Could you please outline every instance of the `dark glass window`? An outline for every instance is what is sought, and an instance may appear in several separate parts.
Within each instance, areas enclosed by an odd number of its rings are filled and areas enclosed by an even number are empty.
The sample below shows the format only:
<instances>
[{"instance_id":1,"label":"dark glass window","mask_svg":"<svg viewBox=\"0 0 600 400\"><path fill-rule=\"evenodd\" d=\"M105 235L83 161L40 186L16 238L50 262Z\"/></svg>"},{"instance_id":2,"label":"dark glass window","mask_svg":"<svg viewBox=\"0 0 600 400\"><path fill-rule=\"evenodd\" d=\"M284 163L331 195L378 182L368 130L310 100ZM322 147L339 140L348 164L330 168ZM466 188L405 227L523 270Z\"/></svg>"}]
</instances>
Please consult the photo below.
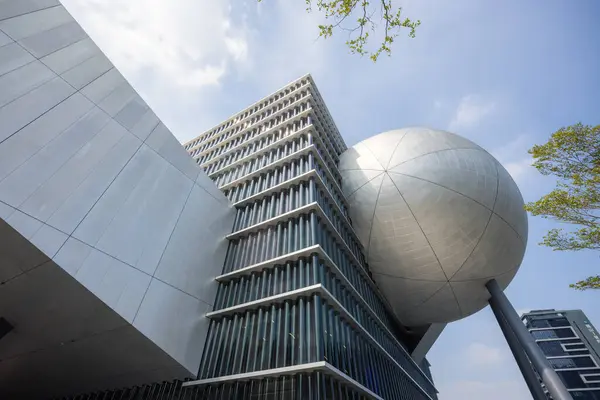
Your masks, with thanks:
<instances>
[{"instance_id":1,"label":"dark glass window","mask_svg":"<svg viewBox=\"0 0 600 400\"><path fill-rule=\"evenodd\" d=\"M534 319L530 321L529 325L533 328L559 327L570 326L570 325L566 318L560 317L561 318L538 319Z\"/></svg>"},{"instance_id":2,"label":"dark glass window","mask_svg":"<svg viewBox=\"0 0 600 400\"><path fill-rule=\"evenodd\" d=\"M577 400L600 400L600 390L595 392L587 391L576 391L570 392L573 398Z\"/></svg>"},{"instance_id":3,"label":"dark glass window","mask_svg":"<svg viewBox=\"0 0 600 400\"><path fill-rule=\"evenodd\" d=\"M569 338L574 337L574 332L570 329L547 329L549 330L531 331L532 334L535 339L550 339L565 338Z\"/></svg>"},{"instance_id":4,"label":"dark glass window","mask_svg":"<svg viewBox=\"0 0 600 400\"><path fill-rule=\"evenodd\" d=\"M587 356L587 357L560 358L554 359L549 360L551 365L555 368L587 368L596 366L591 357Z\"/></svg>"},{"instance_id":5,"label":"dark glass window","mask_svg":"<svg viewBox=\"0 0 600 400\"><path fill-rule=\"evenodd\" d=\"M562 343L566 344L573 343L573 344L577 343L581 343L581 339L577 338L572 338L574 339L569 339L561 340Z\"/></svg>"},{"instance_id":6,"label":"dark glass window","mask_svg":"<svg viewBox=\"0 0 600 400\"><path fill-rule=\"evenodd\" d=\"M560 318L550 319L548 321L550 326L555 327L557 327L570 326L570 325L567 319L563 317L564 318Z\"/></svg>"},{"instance_id":7,"label":"dark glass window","mask_svg":"<svg viewBox=\"0 0 600 400\"><path fill-rule=\"evenodd\" d=\"M558 369L575 368L576 366L575 361L574 363L573 359L567 358L559 358L557 359L550 359L549 361L552 367L556 369Z\"/></svg>"},{"instance_id":8,"label":"dark glass window","mask_svg":"<svg viewBox=\"0 0 600 400\"><path fill-rule=\"evenodd\" d=\"M529 324L530 327L533 328L543 328L550 327L550 326L547 320L531 320Z\"/></svg>"},{"instance_id":9,"label":"dark glass window","mask_svg":"<svg viewBox=\"0 0 600 400\"><path fill-rule=\"evenodd\" d=\"M579 371L557 371L557 373L561 379L565 384L567 388L581 388L586 387L582 380Z\"/></svg>"},{"instance_id":10,"label":"dark glass window","mask_svg":"<svg viewBox=\"0 0 600 400\"><path fill-rule=\"evenodd\" d=\"M587 356L585 357L574 357L573 359L577 367L596 367L596 365L592 359L591 357Z\"/></svg>"},{"instance_id":11,"label":"dark glass window","mask_svg":"<svg viewBox=\"0 0 600 400\"><path fill-rule=\"evenodd\" d=\"M541 349L546 356L558 356L567 355L562 348L560 342L556 341L552 341L548 342L539 342L538 344Z\"/></svg>"}]
</instances>

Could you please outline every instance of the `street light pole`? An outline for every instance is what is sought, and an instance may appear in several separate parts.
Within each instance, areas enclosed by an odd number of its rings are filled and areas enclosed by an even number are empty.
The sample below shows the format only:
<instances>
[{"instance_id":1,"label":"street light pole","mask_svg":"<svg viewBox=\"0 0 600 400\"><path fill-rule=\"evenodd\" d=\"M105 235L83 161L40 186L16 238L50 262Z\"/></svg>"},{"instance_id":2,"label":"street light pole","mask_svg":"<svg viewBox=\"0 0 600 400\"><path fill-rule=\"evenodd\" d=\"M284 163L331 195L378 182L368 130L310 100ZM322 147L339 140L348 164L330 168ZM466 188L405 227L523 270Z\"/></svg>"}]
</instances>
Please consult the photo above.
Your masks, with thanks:
<instances>
[{"instance_id":1,"label":"street light pole","mask_svg":"<svg viewBox=\"0 0 600 400\"><path fill-rule=\"evenodd\" d=\"M494 278L485 284L491 296L489 303L494 313L499 312L504 318L539 375L554 400L574 400L536 343L519 318L515 310L499 286Z\"/></svg>"},{"instance_id":2,"label":"street light pole","mask_svg":"<svg viewBox=\"0 0 600 400\"><path fill-rule=\"evenodd\" d=\"M490 302L491 308L505 337L510 349L521 372L534 400L547 400L547 397L543 390L539 380L533 368L522 347L518 341L516 336L508 324L503 314L501 313L497 304L491 305L496 300L491 297Z\"/></svg>"}]
</instances>

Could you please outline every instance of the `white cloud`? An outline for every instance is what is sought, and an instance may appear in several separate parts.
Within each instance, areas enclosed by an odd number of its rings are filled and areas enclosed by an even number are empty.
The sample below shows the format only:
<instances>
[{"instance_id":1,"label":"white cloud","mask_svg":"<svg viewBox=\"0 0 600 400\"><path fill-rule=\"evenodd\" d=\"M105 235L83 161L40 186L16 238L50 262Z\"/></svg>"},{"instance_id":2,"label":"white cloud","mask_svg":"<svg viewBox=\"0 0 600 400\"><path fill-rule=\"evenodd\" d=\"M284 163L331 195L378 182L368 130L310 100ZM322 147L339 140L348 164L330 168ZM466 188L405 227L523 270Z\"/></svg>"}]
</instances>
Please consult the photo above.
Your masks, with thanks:
<instances>
[{"instance_id":1,"label":"white cloud","mask_svg":"<svg viewBox=\"0 0 600 400\"><path fill-rule=\"evenodd\" d=\"M446 386L439 387L439 400L454 400L475 399L498 400L531 400L531 395L523 380L486 381L464 380L459 380Z\"/></svg>"},{"instance_id":2,"label":"white cloud","mask_svg":"<svg viewBox=\"0 0 600 400\"><path fill-rule=\"evenodd\" d=\"M479 96L470 94L463 97L460 101L452 119L448 127L449 131L459 131L475 127L486 117L492 114L496 110L497 106L495 102L485 100Z\"/></svg>"},{"instance_id":3,"label":"white cloud","mask_svg":"<svg viewBox=\"0 0 600 400\"><path fill-rule=\"evenodd\" d=\"M501 349L489 346L482 343L476 342L471 344L467 347L465 356L466 360L469 365L479 367L486 366L494 366L500 363L504 360L504 355Z\"/></svg>"},{"instance_id":4,"label":"white cloud","mask_svg":"<svg viewBox=\"0 0 600 400\"><path fill-rule=\"evenodd\" d=\"M532 139L530 135L522 134L515 137L511 140L496 148L491 152L496 158L502 162L506 162L510 160L514 160L516 158L521 159L528 155L528 151L531 146Z\"/></svg>"},{"instance_id":5,"label":"white cloud","mask_svg":"<svg viewBox=\"0 0 600 400\"><path fill-rule=\"evenodd\" d=\"M230 64L244 62L248 54L246 32L243 26L233 21L228 1L192 0L129 0L125 2L120 0L64 0L65 6L77 19L95 41L126 76L142 73L155 75L155 80L169 80L170 85L182 88L196 88L201 86L218 84L228 70Z\"/></svg>"},{"instance_id":6,"label":"white cloud","mask_svg":"<svg viewBox=\"0 0 600 400\"><path fill-rule=\"evenodd\" d=\"M510 162L503 164L506 169L515 181L519 182L525 175L533 170L532 164L533 160L531 157L526 157L516 161Z\"/></svg>"},{"instance_id":7,"label":"white cloud","mask_svg":"<svg viewBox=\"0 0 600 400\"><path fill-rule=\"evenodd\" d=\"M492 151L492 155L503 165L517 183L522 182L532 172L536 170L532 167L533 159L528 151L532 146L531 142L532 140L531 136L527 135L520 135L504 145L497 148Z\"/></svg>"},{"instance_id":8,"label":"white cloud","mask_svg":"<svg viewBox=\"0 0 600 400\"><path fill-rule=\"evenodd\" d=\"M249 100L236 101L237 94L243 90L259 88L250 100L256 100L290 81L307 73L319 74L324 66L331 67L328 49L333 45L332 40L318 40L318 26L323 17L317 13L307 14L303 3L276 0L257 4L256 0L248 2L199 0L62 0L65 6L150 106L180 140L185 141L243 107ZM247 92L238 97L246 99Z\"/></svg>"}]
</instances>

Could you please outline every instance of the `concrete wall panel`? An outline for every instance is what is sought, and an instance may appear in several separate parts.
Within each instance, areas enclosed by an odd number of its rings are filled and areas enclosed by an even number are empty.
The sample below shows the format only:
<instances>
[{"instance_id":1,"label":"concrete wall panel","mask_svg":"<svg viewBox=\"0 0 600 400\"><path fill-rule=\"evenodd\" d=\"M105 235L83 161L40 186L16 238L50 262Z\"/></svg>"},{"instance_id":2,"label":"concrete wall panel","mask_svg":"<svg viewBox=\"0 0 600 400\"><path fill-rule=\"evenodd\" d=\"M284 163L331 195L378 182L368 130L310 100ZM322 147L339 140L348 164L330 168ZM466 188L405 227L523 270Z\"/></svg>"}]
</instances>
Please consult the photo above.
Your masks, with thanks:
<instances>
[{"instance_id":1,"label":"concrete wall panel","mask_svg":"<svg viewBox=\"0 0 600 400\"><path fill-rule=\"evenodd\" d=\"M131 128L131 132L137 137L141 140L146 140L147 138L158 125L160 121L151 109L148 109L138 122Z\"/></svg>"},{"instance_id":2,"label":"concrete wall panel","mask_svg":"<svg viewBox=\"0 0 600 400\"><path fill-rule=\"evenodd\" d=\"M108 71L113 67L109 60L102 54L98 54L81 63L61 74L61 77L72 86L78 90L84 87Z\"/></svg>"},{"instance_id":3,"label":"concrete wall panel","mask_svg":"<svg viewBox=\"0 0 600 400\"><path fill-rule=\"evenodd\" d=\"M0 126L0 142L2 142L61 102L74 93L74 89L64 81L57 77L12 102L7 104L0 109L0 120L2 123Z\"/></svg>"},{"instance_id":4,"label":"concrete wall panel","mask_svg":"<svg viewBox=\"0 0 600 400\"><path fill-rule=\"evenodd\" d=\"M138 95L135 95L115 116L115 120L128 129L132 129L136 125L149 109L148 107Z\"/></svg>"},{"instance_id":5,"label":"concrete wall panel","mask_svg":"<svg viewBox=\"0 0 600 400\"><path fill-rule=\"evenodd\" d=\"M55 75L45 65L38 61L34 61L5 74L0 77L0 87L4 88L0 94L0 107L31 91L31 89L41 86L44 83L55 77Z\"/></svg>"},{"instance_id":6,"label":"concrete wall panel","mask_svg":"<svg viewBox=\"0 0 600 400\"><path fill-rule=\"evenodd\" d=\"M123 138L91 172L85 178L68 196L63 203L59 205L49 218L48 223L65 232L73 232L88 214L92 208L115 179L131 159L142 143L131 135L125 135Z\"/></svg>"},{"instance_id":7,"label":"concrete wall panel","mask_svg":"<svg viewBox=\"0 0 600 400\"><path fill-rule=\"evenodd\" d=\"M93 109L42 149L6 177L0 184L0 194L2 201L17 207L27 200L35 191L41 185L49 179L76 153L86 145L97 134L102 131L110 119L97 109Z\"/></svg>"},{"instance_id":8,"label":"concrete wall panel","mask_svg":"<svg viewBox=\"0 0 600 400\"><path fill-rule=\"evenodd\" d=\"M130 85L126 82L124 82L101 101L98 104L99 107L109 115L113 117L127 105L136 95L136 93Z\"/></svg>"},{"instance_id":9,"label":"concrete wall panel","mask_svg":"<svg viewBox=\"0 0 600 400\"><path fill-rule=\"evenodd\" d=\"M206 275L218 276L222 271L219 261L224 259L227 249L228 242L215 233L225 231L230 228L227 217L228 210L218 207L219 203L211 198L211 202L201 201L207 197L204 189L196 185L193 189L182 213L178 224L164 253L155 275L159 279L193 296L209 305L213 305L216 294L216 286L212 284L212 279L206 279Z\"/></svg>"},{"instance_id":10,"label":"concrete wall panel","mask_svg":"<svg viewBox=\"0 0 600 400\"><path fill-rule=\"evenodd\" d=\"M126 133L125 129L114 122L109 122L105 127L63 164L28 197L22 204L20 208L29 214L43 221L47 221L54 212L91 172L115 147L123 138Z\"/></svg>"},{"instance_id":11,"label":"concrete wall panel","mask_svg":"<svg viewBox=\"0 0 600 400\"><path fill-rule=\"evenodd\" d=\"M14 70L35 60L33 56L22 47L16 43L3 44L1 34L0 37L0 76Z\"/></svg>"},{"instance_id":12,"label":"concrete wall panel","mask_svg":"<svg viewBox=\"0 0 600 400\"><path fill-rule=\"evenodd\" d=\"M146 142L150 147L172 164L194 182L201 170L183 147L164 125L160 122L147 139Z\"/></svg>"},{"instance_id":13,"label":"concrete wall panel","mask_svg":"<svg viewBox=\"0 0 600 400\"><path fill-rule=\"evenodd\" d=\"M40 250L50 258L54 257L58 251L68 239L68 235L46 224L42 224L35 234L31 238L31 242Z\"/></svg>"},{"instance_id":14,"label":"concrete wall panel","mask_svg":"<svg viewBox=\"0 0 600 400\"><path fill-rule=\"evenodd\" d=\"M11 18L4 17L0 23L0 30L16 41L59 26L72 21L72 19L68 12L61 6L53 6L55 7L46 8L33 11ZM13 5L16 1L10 1L5 5L4 3L2 8Z\"/></svg>"},{"instance_id":15,"label":"concrete wall panel","mask_svg":"<svg viewBox=\"0 0 600 400\"><path fill-rule=\"evenodd\" d=\"M196 183L204 189L214 198L220 202L225 204L229 204L229 201L221 191L209 177L204 173L199 173L196 179Z\"/></svg>"},{"instance_id":16,"label":"concrete wall panel","mask_svg":"<svg viewBox=\"0 0 600 400\"><path fill-rule=\"evenodd\" d=\"M140 305L152 277L122 262L111 256L96 249L92 248L88 256L77 271L74 276L78 281L131 324Z\"/></svg>"},{"instance_id":17,"label":"concrete wall panel","mask_svg":"<svg viewBox=\"0 0 600 400\"><path fill-rule=\"evenodd\" d=\"M54 52L72 44L87 37L87 36L81 27L75 22L70 22L49 30L25 38L18 43L38 59Z\"/></svg>"},{"instance_id":18,"label":"concrete wall panel","mask_svg":"<svg viewBox=\"0 0 600 400\"><path fill-rule=\"evenodd\" d=\"M75 42L65 47L51 53L40 59L46 65L54 72L59 75L87 60L100 52L95 44L87 36L83 39Z\"/></svg>"},{"instance_id":19,"label":"concrete wall panel","mask_svg":"<svg viewBox=\"0 0 600 400\"><path fill-rule=\"evenodd\" d=\"M27 239L31 239L36 232L40 229L42 223L17 209L16 209L6 221L20 234Z\"/></svg>"},{"instance_id":20,"label":"concrete wall panel","mask_svg":"<svg viewBox=\"0 0 600 400\"><path fill-rule=\"evenodd\" d=\"M110 216L109 223L97 243L97 247L134 266L149 274L153 274L173 229L179 217L193 184L170 164L145 146L139 152L145 151L151 160L144 164L150 166L138 176L135 188L114 214ZM151 168L149 163L153 164ZM123 174L127 173L126 169Z\"/></svg>"},{"instance_id":21,"label":"concrete wall panel","mask_svg":"<svg viewBox=\"0 0 600 400\"><path fill-rule=\"evenodd\" d=\"M175 359L189 370L197 370L199 366L198 361L201 357L208 328L208 320L204 318L198 318L198 315L203 315L212 310L212 307L181 291L154 278L147 292L143 303L133 323L135 327L145 334L150 337Z\"/></svg>"},{"instance_id":22,"label":"concrete wall panel","mask_svg":"<svg viewBox=\"0 0 600 400\"><path fill-rule=\"evenodd\" d=\"M22 164L32 157L71 125L92 109L93 104L80 94L76 93L65 100L32 122L21 130L18 135L14 135L8 138L4 144L0 147L0 180L4 179L7 175L11 173Z\"/></svg>"},{"instance_id":23,"label":"concrete wall panel","mask_svg":"<svg viewBox=\"0 0 600 400\"><path fill-rule=\"evenodd\" d=\"M214 278L221 272L227 247L226 234L230 233L235 213L231 205L139 95L56 0L0 0L0 283L0 314L17 328L0 341L0 360L10 354L11 360L0 364L0 396L58 395L196 375L209 326L204 314L212 309L217 286ZM23 384L36 375L36 387Z\"/></svg>"},{"instance_id":24,"label":"concrete wall panel","mask_svg":"<svg viewBox=\"0 0 600 400\"><path fill-rule=\"evenodd\" d=\"M0 31L0 46L4 46L8 44L15 42L7 36L7 35Z\"/></svg>"},{"instance_id":25,"label":"concrete wall panel","mask_svg":"<svg viewBox=\"0 0 600 400\"><path fill-rule=\"evenodd\" d=\"M57 0L4 0L2 6L0 9L0 21L14 17L32 12L38 11L43 9L60 5L60 2Z\"/></svg>"},{"instance_id":26,"label":"concrete wall panel","mask_svg":"<svg viewBox=\"0 0 600 400\"><path fill-rule=\"evenodd\" d=\"M116 89L126 82L124 78L117 69L113 67L86 86L80 92L89 99L97 104L99 103Z\"/></svg>"}]
</instances>

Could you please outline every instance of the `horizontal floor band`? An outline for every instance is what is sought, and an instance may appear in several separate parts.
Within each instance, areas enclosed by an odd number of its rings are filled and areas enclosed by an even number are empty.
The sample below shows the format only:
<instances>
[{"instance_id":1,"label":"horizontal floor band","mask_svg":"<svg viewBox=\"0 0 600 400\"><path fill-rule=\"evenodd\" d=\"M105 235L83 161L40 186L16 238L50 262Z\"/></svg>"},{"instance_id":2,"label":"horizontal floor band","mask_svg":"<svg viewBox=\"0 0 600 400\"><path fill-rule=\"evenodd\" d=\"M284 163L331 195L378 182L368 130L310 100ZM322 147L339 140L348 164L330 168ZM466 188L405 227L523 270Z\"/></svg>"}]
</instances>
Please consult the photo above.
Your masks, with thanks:
<instances>
[{"instance_id":1,"label":"horizontal floor band","mask_svg":"<svg viewBox=\"0 0 600 400\"><path fill-rule=\"evenodd\" d=\"M256 117L262 111L264 107L252 112L246 118L240 118L237 122L233 122L230 126L217 133L213 133L209 138L207 134L231 121L233 121L242 114L275 95L306 76L303 77L283 87L262 99L258 101L219 124L214 128L204 132L194 139L193 139L183 144L185 146L194 141L200 139L200 141L195 145L190 147L188 150L193 150L198 146L203 144L211 140L214 140L224 135L240 124L244 123L249 120ZM265 107L272 108L282 102L299 93L303 88L307 88L312 84L306 83L295 89L293 89L287 94ZM259 120L254 123L260 122Z\"/></svg>"},{"instance_id":2,"label":"horizontal floor band","mask_svg":"<svg viewBox=\"0 0 600 400\"><path fill-rule=\"evenodd\" d=\"M218 276L216 280L220 282L226 282L244 275L272 268L276 265L283 265L289 261L294 261L300 258L307 258L315 254L332 270L334 274L342 283L369 312L374 319L389 337L398 344L403 352L410 361L420 372L423 377L434 387L433 383L416 363L407 351L399 342L393 334L362 296L341 271L320 245L314 245L309 247L275 258ZM372 280L368 279L367 282L374 286Z\"/></svg>"},{"instance_id":3,"label":"horizontal floor band","mask_svg":"<svg viewBox=\"0 0 600 400\"><path fill-rule=\"evenodd\" d=\"M293 375L301 373L322 372L347 385L352 387L356 391L372 399L383 400L382 398L361 384L340 371L325 361L297 365L253 372L219 377L215 378L192 381L184 382L182 386L185 387L203 385L216 384L267 378L272 378L282 376Z\"/></svg>"},{"instance_id":4,"label":"horizontal floor band","mask_svg":"<svg viewBox=\"0 0 600 400\"><path fill-rule=\"evenodd\" d=\"M308 116L312 109L308 108L305 110L299 112L293 116L286 119L271 127L266 129L262 132L253 137L230 148L210 159L202 163L201 167L205 168L232 153L241 146L247 146L261 139L266 135L276 131L287 124L290 124L299 120L304 117ZM242 130L221 142L208 147L194 156L195 158L199 158L209 153L215 149L222 148L228 143L233 141L238 137L247 132L247 130ZM306 97L307 101L310 95L307 95Z\"/></svg>"},{"instance_id":5,"label":"horizontal floor band","mask_svg":"<svg viewBox=\"0 0 600 400\"><path fill-rule=\"evenodd\" d=\"M220 319L235 314L267 307L276 304L281 304L289 300L295 300L302 297L307 297L316 294L320 294L325 301L347 322L355 329L360 332L376 347L395 364L399 367L418 389L422 391L425 395L431 398L427 392L387 351L348 311L321 283L286 292L276 295L211 312L206 314L206 317L213 319ZM408 359L412 362L412 358L407 355ZM421 369L417 368L418 372L422 373Z\"/></svg>"},{"instance_id":6,"label":"horizontal floor band","mask_svg":"<svg viewBox=\"0 0 600 400\"><path fill-rule=\"evenodd\" d=\"M258 223L228 235L226 239L234 240L252 233L255 233L268 227L275 225L281 221L285 221L292 218L296 218L303 214L307 214L312 211L316 211L318 215L328 228L330 233L334 236L335 240L341 245L344 252L360 270L365 279L370 279L365 272L365 268L361 263L348 244L344 239L329 217L317 202L313 202L291 211L269 219Z\"/></svg>"},{"instance_id":7,"label":"horizontal floor band","mask_svg":"<svg viewBox=\"0 0 600 400\"><path fill-rule=\"evenodd\" d=\"M277 223L293 218L296 218L303 214L307 214L317 209L319 203L315 202L310 203L287 212L241 229L234 232L226 236L227 239L234 240L256 232L269 226L277 225Z\"/></svg>"},{"instance_id":8,"label":"horizontal floor band","mask_svg":"<svg viewBox=\"0 0 600 400\"><path fill-rule=\"evenodd\" d=\"M257 169L232 181L222 185L218 187L222 191L232 188L254 178L262 175L269 172L273 169L281 166L290 161L302 156L307 155L312 152L314 154L316 148L314 144L311 144L285 156L271 163Z\"/></svg>"}]
</instances>

